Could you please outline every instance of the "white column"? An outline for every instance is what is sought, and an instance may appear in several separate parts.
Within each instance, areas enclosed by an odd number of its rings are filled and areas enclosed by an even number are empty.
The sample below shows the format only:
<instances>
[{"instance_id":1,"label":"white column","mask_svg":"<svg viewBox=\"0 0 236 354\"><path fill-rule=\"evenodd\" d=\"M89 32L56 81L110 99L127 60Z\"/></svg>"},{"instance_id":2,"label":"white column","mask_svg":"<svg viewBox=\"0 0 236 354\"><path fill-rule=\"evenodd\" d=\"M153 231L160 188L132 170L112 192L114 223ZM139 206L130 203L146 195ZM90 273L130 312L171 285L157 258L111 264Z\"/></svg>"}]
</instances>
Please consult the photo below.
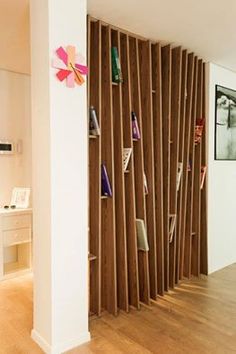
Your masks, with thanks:
<instances>
[{"instance_id":1,"label":"white column","mask_svg":"<svg viewBox=\"0 0 236 354\"><path fill-rule=\"evenodd\" d=\"M70 349L90 339L88 328L88 245L87 236L88 214L87 183L88 174L86 92L86 85L72 89L59 82L55 77L55 71L51 66L51 61L54 55L54 51L60 46L75 45L79 52L86 56L86 0L31 0L31 21L32 69L32 107L33 181L34 233L34 321L32 333L32 337L46 353L58 354Z\"/></svg>"}]
</instances>

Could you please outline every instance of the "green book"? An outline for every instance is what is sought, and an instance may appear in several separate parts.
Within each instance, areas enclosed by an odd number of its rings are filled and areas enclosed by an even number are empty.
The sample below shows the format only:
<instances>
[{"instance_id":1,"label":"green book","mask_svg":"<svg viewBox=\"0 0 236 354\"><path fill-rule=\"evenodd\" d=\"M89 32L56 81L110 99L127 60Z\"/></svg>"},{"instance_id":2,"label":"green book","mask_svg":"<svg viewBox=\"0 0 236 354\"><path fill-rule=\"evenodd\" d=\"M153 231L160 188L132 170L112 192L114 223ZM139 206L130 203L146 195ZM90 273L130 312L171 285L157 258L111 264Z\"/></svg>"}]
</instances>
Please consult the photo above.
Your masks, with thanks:
<instances>
[{"instance_id":1,"label":"green book","mask_svg":"<svg viewBox=\"0 0 236 354\"><path fill-rule=\"evenodd\" d=\"M111 48L112 62L112 81L118 83L123 82L123 79L121 70L121 66L118 54L118 50L117 47L113 47Z\"/></svg>"}]
</instances>

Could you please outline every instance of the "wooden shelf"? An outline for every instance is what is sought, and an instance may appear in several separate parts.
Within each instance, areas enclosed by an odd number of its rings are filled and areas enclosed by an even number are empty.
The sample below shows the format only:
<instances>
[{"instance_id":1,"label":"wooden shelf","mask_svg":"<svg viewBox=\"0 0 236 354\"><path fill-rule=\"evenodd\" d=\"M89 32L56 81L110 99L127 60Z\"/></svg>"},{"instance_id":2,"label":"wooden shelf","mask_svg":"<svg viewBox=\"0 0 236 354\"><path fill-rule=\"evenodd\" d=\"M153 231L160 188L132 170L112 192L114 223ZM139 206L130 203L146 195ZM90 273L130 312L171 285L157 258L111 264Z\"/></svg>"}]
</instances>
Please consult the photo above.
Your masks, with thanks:
<instances>
[{"instance_id":1,"label":"wooden shelf","mask_svg":"<svg viewBox=\"0 0 236 354\"><path fill-rule=\"evenodd\" d=\"M197 117L205 117L205 64L193 53L189 53L180 47L165 46L139 37L98 20L89 18L88 27L88 61L89 65L88 88L88 105L95 107L101 132L99 138L90 135L88 139L94 139L89 145L89 168L90 172L89 193L89 249L92 255L89 259L90 273L90 313L101 315L101 308L116 316L119 309L128 312L130 308L140 308L140 301L147 306L160 295L164 296L165 292L174 287L182 278L207 272L207 240L206 185L201 191L201 166L206 166L206 137L204 128L200 144L195 145L194 138ZM138 251L136 223L136 219L143 219L149 246L149 252ZM111 47L116 47L120 61L123 79L122 84L112 81ZM112 191L112 198L102 196L101 185L101 164L105 164ZM141 139L133 139L131 111L136 113ZM123 169L123 147L130 147L132 151L127 171ZM181 180L177 189L178 163L182 164ZM145 175L149 194L145 194L144 185ZM191 161L191 171L187 170Z\"/></svg>"}]
</instances>

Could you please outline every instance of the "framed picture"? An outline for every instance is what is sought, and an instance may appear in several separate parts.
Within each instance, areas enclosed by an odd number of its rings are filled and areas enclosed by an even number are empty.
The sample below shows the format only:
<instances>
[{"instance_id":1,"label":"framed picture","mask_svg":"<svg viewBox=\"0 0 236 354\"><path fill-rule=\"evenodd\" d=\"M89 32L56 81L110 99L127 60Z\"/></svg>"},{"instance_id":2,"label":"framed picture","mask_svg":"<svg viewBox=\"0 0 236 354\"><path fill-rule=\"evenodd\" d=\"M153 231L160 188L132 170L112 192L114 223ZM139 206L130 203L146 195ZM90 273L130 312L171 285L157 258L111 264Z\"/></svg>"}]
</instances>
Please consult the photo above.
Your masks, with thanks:
<instances>
[{"instance_id":1,"label":"framed picture","mask_svg":"<svg viewBox=\"0 0 236 354\"><path fill-rule=\"evenodd\" d=\"M216 85L215 110L215 160L236 160L236 90L235 90L218 85Z\"/></svg>"},{"instance_id":2,"label":"framed picture","mask_svg":"<svg viewBox=\"0 0 236 354\"><path fill-rule=\"evenodd\" d=\"M29 206L30 188L14 188L12 192L11 205L15 205L17 209L18 208L28 208Z\"/></svg>"}]
</instances>

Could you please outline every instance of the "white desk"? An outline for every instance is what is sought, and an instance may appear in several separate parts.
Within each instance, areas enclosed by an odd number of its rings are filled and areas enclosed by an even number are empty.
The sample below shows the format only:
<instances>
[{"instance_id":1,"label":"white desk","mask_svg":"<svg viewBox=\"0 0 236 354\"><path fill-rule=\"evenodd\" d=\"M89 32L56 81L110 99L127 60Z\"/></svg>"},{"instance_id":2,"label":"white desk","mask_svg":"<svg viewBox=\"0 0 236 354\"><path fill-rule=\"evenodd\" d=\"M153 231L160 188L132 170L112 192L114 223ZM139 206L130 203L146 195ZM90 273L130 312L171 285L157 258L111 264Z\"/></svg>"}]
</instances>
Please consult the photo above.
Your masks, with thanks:
<instances>
[{"instance_id":1,"label":"white desk","mask_svg":"<svg viewBox=\"0 0 236 354\"><path fill-rule=\"evenodd\" d=\"M32 209L6 209L0 208L0 280L18 276L30 271L31 271L31 261L32 227ZM9 253L14 254L12 255L9 262Z\"/></svg>"}]
</instances>

